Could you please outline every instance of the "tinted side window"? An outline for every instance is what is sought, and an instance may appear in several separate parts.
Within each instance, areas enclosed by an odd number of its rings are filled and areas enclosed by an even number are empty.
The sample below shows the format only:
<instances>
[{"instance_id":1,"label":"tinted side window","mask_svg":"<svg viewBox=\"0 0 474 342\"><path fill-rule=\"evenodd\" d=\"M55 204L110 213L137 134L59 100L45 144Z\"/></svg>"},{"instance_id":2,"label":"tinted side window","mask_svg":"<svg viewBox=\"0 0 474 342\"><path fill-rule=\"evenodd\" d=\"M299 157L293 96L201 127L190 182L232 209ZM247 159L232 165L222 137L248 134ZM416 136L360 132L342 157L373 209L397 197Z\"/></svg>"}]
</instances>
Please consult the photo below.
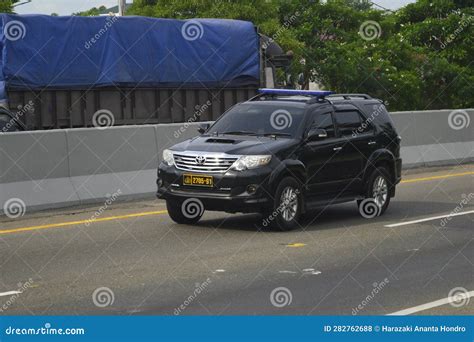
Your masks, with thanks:
<instances>
[{"instance_id":1,"label":"tinted side window","mask_svg":"<svg viewBox=\"0 0 474 342\"><path fill-rule=\"evenodd\" d=\"M311 129L322 129L326 130L329 139L335 136L335 132L334 125L331 114L331 112L325 112L327 113L316 114L311 125Z\"/></svg>"},{"instance_id":2,"label":"tinted side window","mask_svg":"<svg viewBox=\"0 0 474 342\"><path fill-rule=\"evenodd\" d=\"M360 114L356 111L336 111L335 116L336 114L336 119L338 126L339 132L344 136L352 135L354 131L356 131L361 125L361 119Z\"/></svg>"},{"instance_id":3,"label":"tinted side window","mask_svg":"<svg viewBox=\"0 0 474 342\"><path fill-rule=\"evenodd\" d=\"M393 131L396 135L394 124L391 118L384 105L380 103L376 104L371 104L365 105L365 112L368 118L370 118L374 126L382 126L382 129Z\"/></svg>"}]
</instances>

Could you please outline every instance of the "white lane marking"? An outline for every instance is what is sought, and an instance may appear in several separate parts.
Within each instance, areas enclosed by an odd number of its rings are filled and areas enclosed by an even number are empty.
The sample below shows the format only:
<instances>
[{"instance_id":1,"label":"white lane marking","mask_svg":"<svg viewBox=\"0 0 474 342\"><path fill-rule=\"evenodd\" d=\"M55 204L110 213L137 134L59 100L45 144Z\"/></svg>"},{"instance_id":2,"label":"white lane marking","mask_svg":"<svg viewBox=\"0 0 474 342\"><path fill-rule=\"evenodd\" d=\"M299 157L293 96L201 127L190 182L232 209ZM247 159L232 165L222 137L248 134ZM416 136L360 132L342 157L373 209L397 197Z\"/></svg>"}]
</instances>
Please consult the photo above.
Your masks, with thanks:
<instances>
[{"instance_id":1,"label":"white lane marking","mask_svg":"<svg viewBox=\"0 0 474 342\"><path fill-rule=\"evenodd\" d=\"M21 294L21 292L19 291L10 291L6 292L0 293L0 297L4 296L8 296L17 294Z\"/></svg>"},{"instance_id":2,"label":"white lane marking","mask_svg":"<svg viewBox=\"0 0 474 342\"><path fill-rule=\"evenodd\" d=\"M409 308L392 313L387 315L408 315L422 311L437 307L448 304L453 302L457 302L460 300L469 298L474 296L474 291L464 293L454 296L448 297L438 300L417 306Z\"/></svg>"},{"instance_id":3,"label":"white lane marking","mask_svg":"<svg viewBox=\"0 0 474 342\"><path fill-rule=\"evenodd\" d=\"M294 271L282 270L280 271L279 272L279 273L286 274L294 274L298 273Z\"/></svg>"},{"instance_id":4,"label":"white lane marking","mask_svg":"<svg viewBox=\"0 0 474 342\"><path fill-rule=\"evenodd\" d=\"M413 224L421 222L424 222L434 220L451 217L465 215L474 213L474 210L470 210L472 211L468 211L459 213L453 213L432 217L421 219L410 221L397 223L393 224L385 225L385 227L391 227L389 228L395 227Z\"/></svg>"}]
</instances>

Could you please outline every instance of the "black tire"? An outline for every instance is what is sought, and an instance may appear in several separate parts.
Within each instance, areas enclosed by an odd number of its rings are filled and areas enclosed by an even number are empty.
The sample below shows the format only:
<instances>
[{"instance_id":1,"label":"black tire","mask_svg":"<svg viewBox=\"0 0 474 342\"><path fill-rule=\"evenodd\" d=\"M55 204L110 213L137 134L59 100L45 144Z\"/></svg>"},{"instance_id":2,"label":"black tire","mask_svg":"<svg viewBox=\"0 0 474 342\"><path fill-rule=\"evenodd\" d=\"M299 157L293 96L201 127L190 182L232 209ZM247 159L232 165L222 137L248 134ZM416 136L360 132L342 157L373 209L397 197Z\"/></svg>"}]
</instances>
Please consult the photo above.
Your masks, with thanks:
<instances>
[{"instance_id":1,"label":"black tire","mask_svg":"<svg viewBox=\"0 0 474 342\"><path fill-rule=\"evenodd\" d=\"M391 178L389 171L384 167L377 167L371 174L368 179L367 182L365 194L365 200L358 200L357 202L361 215L365 217L364 214L364 205L367 204L367 200L370 199L377 207L377 212L375 216L379 216L383 214L387 209L390 203L390 195L393 184ZM379 189L380 187L385 188L380 193ZM377 194L381 195L383 199L379 196ZM374 191L377 188L378 190Z\"/></svg>"},{"instance_id":2,"label":"black tire","mask_svg":"<svg viewBox=\"0 0 474 342\"><path fill-rule=\"evenodd\" d=\"M179 201L167 200L166 203L168 213L171 219L175 222L179 224L194 224L198 222L201 218L204 212L204 208L201 201L197 199L191 198L184 201Z\"/></svg>"},{"instance_id":3,"label":"black tire","mask_svg":"<svg viewBox=\"0 0 474 342\"><path fill-rule=\"evenodd\" d=\"M302 199L301 187L298 181L291 177L287 177L282 179L277 188L275 194L272 206L264 215L264 222L268 222L270 227L279 231L288 231L294 229L300 225L298 223L301 216L303 200ZM283 198L285 195L287 199L286 206Z\"/></svg>"}]
</instances>

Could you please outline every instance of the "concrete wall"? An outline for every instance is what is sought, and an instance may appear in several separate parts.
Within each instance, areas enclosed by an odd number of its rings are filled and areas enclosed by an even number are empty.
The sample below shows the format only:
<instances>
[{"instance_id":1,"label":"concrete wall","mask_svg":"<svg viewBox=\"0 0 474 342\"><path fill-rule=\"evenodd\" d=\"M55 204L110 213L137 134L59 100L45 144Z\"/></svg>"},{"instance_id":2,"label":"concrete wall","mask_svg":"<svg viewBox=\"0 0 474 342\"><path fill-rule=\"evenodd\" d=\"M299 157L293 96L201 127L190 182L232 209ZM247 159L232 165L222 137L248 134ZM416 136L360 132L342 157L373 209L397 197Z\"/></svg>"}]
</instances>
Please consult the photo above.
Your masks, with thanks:
<instances>
[{"instance_id":1,"label":"concrete wall","mask_svg":"<svg viewBox=\"0 0 474 342\"><path fill-rule=\"evenodd\" d=\"M474 161L474 109L467 109L463 110L414 111L410 112L392 112L392 117L398 132L402 139L402 148L401 152L405 168L436 165L454 165Z\"/></svg>"},{"instance_id":2,"label":"concrete wall","mask_svg":"<svg viewBox=\"0 0 474 342\"><path fill-rule=\"evenodd\" d=\"M28 210L49 208L93 202L101 202L117 193L120 199L135 197L153 197L155 191L156 171L163 149L196 135L198 124L174 124L113 127L102 130L94 128L8 133L0 134L0 214L5 204L12 199L19 199L24 202ZM469 109L459 114L465 117L465 121L456 121L452 110L405 112L392 113L392 117L402 139L402 153L404 168L432 165L448 165L474 161L474 109Z\"/></svg>"}]
</instances>

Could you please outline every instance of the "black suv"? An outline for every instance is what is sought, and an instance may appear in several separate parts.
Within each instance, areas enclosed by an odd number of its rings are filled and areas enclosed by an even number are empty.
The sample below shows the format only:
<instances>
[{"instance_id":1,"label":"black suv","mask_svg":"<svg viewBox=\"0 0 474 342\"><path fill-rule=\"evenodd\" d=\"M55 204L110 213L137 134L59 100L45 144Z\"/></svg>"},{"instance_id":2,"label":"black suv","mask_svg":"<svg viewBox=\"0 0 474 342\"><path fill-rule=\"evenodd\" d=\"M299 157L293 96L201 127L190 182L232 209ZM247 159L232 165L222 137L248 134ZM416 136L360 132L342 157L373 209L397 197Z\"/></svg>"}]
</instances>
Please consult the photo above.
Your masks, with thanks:
<instances>
[{"instance_id":1,"label":"black suv","mask_svg":"<svg viewBox=\"0 0 474 342\"><path fill-rule=\"evenodd\" d=\"M331 94L331 92L266 89L260 89L260 94L245 102L234 105L212 125L202 125L199 130L201 135L175 145L163 151L163 159L158 170L158 197L166 200L169 215L176 223L196 223L205 210L236 212L257 212L263 214L263 224L282 230L288 230L297 227L301 215L315 207L357 200L361 214L365 217L373 217L384 212L395 193L395 186L401 179L400 139L386 109L381 101L364 94Z\"/></svg>"}]
</instances>

